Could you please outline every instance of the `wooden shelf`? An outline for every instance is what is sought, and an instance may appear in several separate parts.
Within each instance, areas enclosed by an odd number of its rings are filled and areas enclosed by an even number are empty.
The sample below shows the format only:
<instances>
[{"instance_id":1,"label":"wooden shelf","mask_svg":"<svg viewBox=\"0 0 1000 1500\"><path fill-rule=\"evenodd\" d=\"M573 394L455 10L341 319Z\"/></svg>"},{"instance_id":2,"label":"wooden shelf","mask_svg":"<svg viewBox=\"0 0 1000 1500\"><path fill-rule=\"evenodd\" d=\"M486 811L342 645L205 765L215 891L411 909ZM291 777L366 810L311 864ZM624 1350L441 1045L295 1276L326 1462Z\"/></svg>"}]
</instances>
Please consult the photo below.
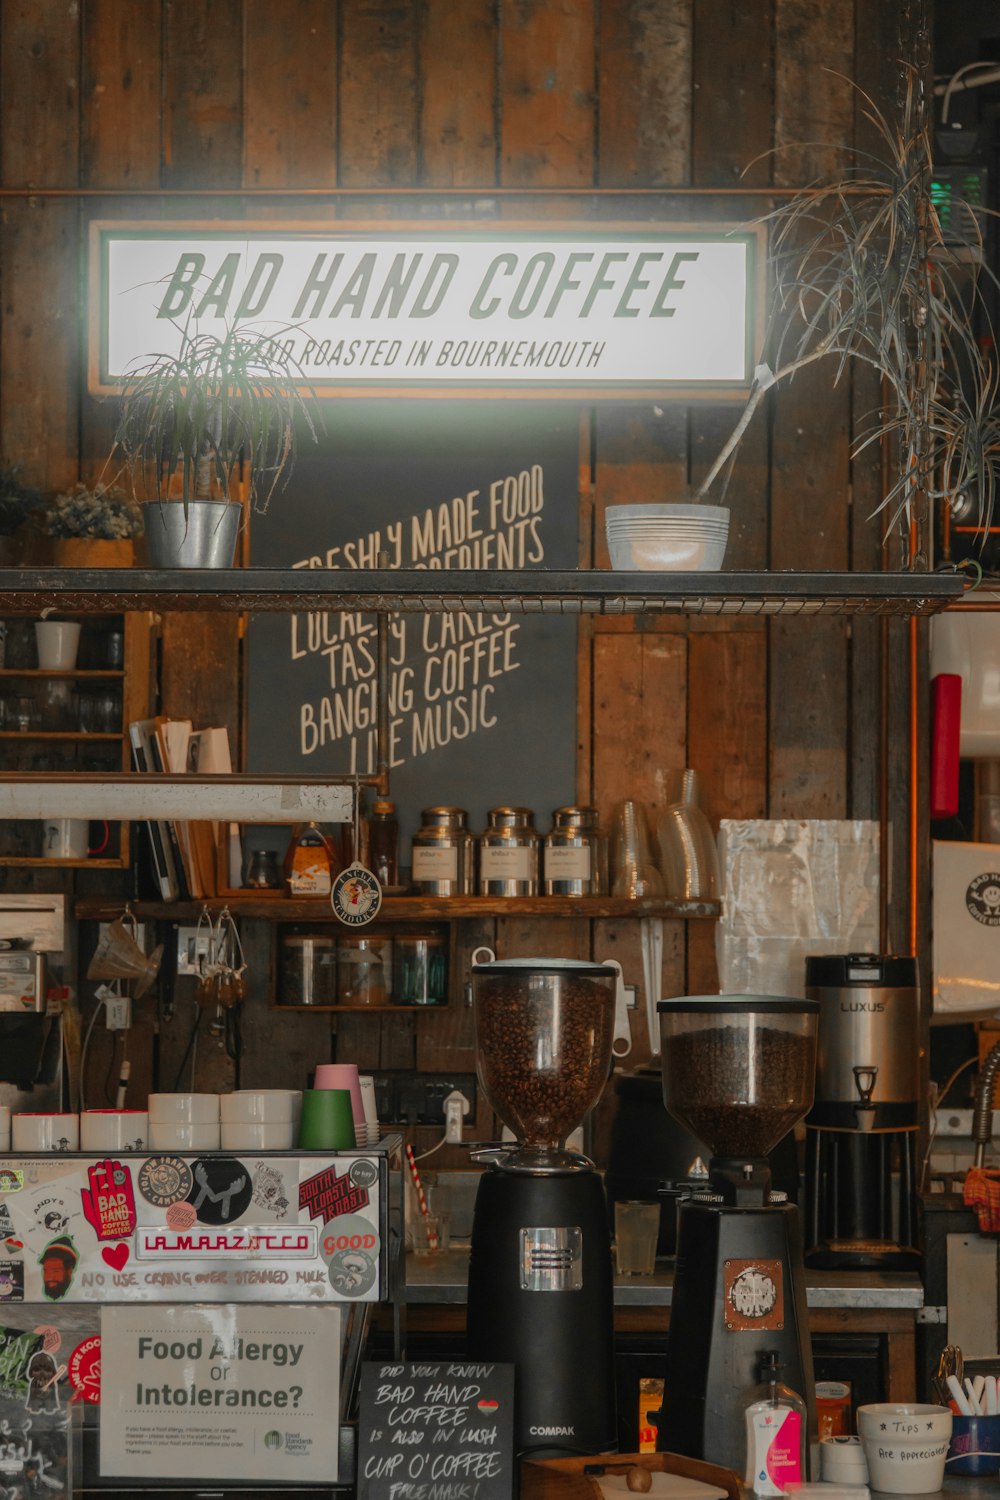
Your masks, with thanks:
<instances>
[{"instance_id":1,"label":"wooden shelf","mask_svg":"<svg viewBox=\"0 0 1000 1500\"><path fill-rule=\"evenodd\" d=\"M962 597L966 583L962 574L792 572L676 573L616 572L608 570L548 571L249 569L160 571L136 569L7 569L0 569L0 612L33 615L57 605L62 612L159 611L273 612L329 610L438 613L461 609L479 613L806 615L869 614L907 616L934 613Z\"/></svg>"},{"instance_id":2,"label":"wooden shelf","mask_svg":"<svg viewBox=\"0 0 1000 1500\"><path fill-rule=\"evenodd\" d=\"M46 670L36 668L24 668L2 667L0 671L0 679L29 679L45 681L69 679L74 680L89 680L122 679L125 671L121 668Z\"/></svg>"},{"instance_id":3,"label":"wooden shelf","mask_svg":"<svg viewBox=\"0 0 1000 1500\"><path fill-rule=\"evenodd\" d=\"M32 740L50 742L90 743L94 741L105 742L121 742L123 738L122 733L77 731L58 731L34 729L0 731L0 741L25 741Z\"/></svg>"},{"instance_id":4,"label":"wooden shelf","mask_svg":"<svg viewBox=\"0 0 1000 1500\"><path fill-rule=\"evenodd\" d=\"M0 867L27 866L40 868L121 869L124 862L118 857L109 857L61 858L37 856L18 856L2 855L0 859ZM119 915L122 908L119 904Z\"/></svg>"},{"instance_id":5,"label":"wooden shelf","mask_svg":"<svg viewBox=\"0 0 1000 1500\"><path fill-rule=\"evenodd\" d=\"M328 1014L347 1013L379 1015L389 1013L404 1014L422 1013L447 1010L447 1004L365 1005L330 1004L326 1005L294 1005L271 1001L269 1009L276 1011L288 1011L300 1013L319 1013Z\"/></svg>"},{"instance_id":6,"label":"wooden shelf","mask_svg":"<svg viewBox=\"0 0 1000 1500\"><path fill-rule=\"evenodd\" d=\"M532 915L537 916L596 918L632 918L655 917L671 920L712 919L721 915L720 902L679 902L662 899L633 900L611 897L473 897L437 898L414 896L385 898L376 919L376 924ZM204 908L216 912L227 906L233 915L279 922L311 922L341 926L325 898L292 900L280 893L269 895L246 891L194 901L168 903L139 901L128 903L136 917L190 923ZM125 902L102 897L84 897L75 902L74 913L77 919L107 921L121 914Z\"/></svg>"}]
</instances>

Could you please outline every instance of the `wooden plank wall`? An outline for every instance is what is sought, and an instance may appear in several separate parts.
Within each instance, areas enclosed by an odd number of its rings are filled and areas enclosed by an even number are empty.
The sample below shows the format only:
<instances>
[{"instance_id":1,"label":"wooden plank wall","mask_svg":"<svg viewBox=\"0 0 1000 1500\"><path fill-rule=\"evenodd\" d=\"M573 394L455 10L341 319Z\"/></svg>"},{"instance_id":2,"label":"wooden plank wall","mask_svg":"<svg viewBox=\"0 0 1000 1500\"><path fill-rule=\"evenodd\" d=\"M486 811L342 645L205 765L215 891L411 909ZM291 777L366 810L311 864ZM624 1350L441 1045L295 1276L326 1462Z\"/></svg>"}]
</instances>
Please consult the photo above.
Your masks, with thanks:
<instances>
[{"instance_id":1,"label":"wooden plank wall","mask_svg":"<svg viewBox=\"0 0 1000 1500\"><path fill-rule=\"evenodd\" d=\"M767 189L804 183L829 163L822 141L852 142L865 127L850 76L886 104L894 89L898 7L887 0L464 0L3 0L0 12L0 453L45 488L102 471L114 412L84 392L82 347L85 228L94 216L307 218L413 216L422 201L392 196L398 188L462 190L468 199L436 202L454 215L484 203L506 216L657 214L674 221L746 219L768 207ZM690 764L701 772L709 817L874 815L878 788L878 632L838 623L607 620L581 627L579 793L608 815L625 794L661 808L667 772ZM742 449L727 499L734 509L728 568L877 566L880 538L869 517L879 476L848 456L854 412L871 406L872 390L810 371L759 415ZM334 1054L371 1066L473 1069L471 1015L460 1003L468 953L484 940L501 952L618 955L630 980L642 986L637 924L503 920L458 926L452 1009L400 1018L290 1016L269 1010L270 931L249 923L245 935L252 976L243 1082L301 1082L304 1067ZM679 496L706 471L733 419L733 409L705 406L610 406L582 411L581 560L606 567L602 517L608 503ZM233 622L209 616L163 621L163 710L241 724L239 637ZM711 925L667 923L663 994L716 988ZM495 188L623 189L617 198L489 197ZM162 1045L172 1067L182 1058L191 1010L182 992ZM218 1045L206 1040L198 1066L201 1085L233 1077ZM374 199L307 195L307 190L384 189ZM632 1065L649 1056L643 1024L636 1021ZM207 189L245 189L236 197L193 196ZM494 1124L481 1110L478 1135L490 1136Z\"/></svg>"}]
</instances>

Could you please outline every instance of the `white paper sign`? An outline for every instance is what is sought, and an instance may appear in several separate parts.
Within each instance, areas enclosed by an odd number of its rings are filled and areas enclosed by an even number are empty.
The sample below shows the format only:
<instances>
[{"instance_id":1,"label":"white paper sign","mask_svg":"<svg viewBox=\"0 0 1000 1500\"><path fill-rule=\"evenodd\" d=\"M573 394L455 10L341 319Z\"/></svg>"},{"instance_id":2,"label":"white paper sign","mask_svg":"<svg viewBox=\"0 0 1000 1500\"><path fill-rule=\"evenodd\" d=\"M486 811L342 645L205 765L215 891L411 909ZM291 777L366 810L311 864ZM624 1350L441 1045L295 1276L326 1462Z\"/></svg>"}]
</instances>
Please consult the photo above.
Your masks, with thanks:
<instances>
[{"instance_id":1,"label":"white paper sign","mask_svg":"<svg viewBox=\"0 0 1000 1500\"><path fill-rule=\"evenodd\" d=\"M101 1316L101 1355L100 1470L102 1477L160 1478L281 1482L290 1486L310 1482L334 1483L338 1477L340 1334L340 1309L328 1306L223 1305L104 1307Z\"/></svg>"}]
</instances>

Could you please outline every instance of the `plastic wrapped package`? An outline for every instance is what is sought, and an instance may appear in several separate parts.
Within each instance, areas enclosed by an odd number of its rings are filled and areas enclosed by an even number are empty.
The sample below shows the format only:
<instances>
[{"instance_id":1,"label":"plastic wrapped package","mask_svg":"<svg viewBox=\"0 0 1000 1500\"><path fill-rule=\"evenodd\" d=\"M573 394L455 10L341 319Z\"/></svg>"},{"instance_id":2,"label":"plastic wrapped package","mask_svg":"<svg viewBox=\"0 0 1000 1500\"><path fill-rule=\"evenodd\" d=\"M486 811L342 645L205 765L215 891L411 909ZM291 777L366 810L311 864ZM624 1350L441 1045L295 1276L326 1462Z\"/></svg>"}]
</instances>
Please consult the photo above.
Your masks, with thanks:
<instances>
[{"instance_id":1,"label":"plastic wrapped package","mask_svg":"<svg viewBox=\"0 0 1000 1500\"><path fill-rule=\"evenodd\" d=\"M716 932L716 952L721 992L804 996L806 955L876 951L879 939L879 824L865 820L722 820L719 836L723 910Z\"/></svg>"}]
</instances>

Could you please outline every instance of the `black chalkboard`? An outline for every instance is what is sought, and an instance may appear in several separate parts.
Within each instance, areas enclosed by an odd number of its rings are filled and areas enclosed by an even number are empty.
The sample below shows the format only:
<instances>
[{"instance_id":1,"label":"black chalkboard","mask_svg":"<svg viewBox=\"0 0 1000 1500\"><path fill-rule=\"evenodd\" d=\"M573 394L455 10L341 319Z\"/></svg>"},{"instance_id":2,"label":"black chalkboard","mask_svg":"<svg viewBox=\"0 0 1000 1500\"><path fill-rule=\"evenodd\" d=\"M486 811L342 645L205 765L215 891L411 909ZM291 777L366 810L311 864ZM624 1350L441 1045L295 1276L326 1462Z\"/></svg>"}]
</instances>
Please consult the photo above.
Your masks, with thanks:
<instances>
[{"instance_id":1,"label":"black chalkboard","mask_svg":"<svg viewBox=\"0 0 1000 1500\"><path fill-rule=\"evenodd\" d=\"M513 1435L514 1365L441 1362L369 1363L362 1365L358 1433L357 1500L470 1500L508 1500L513 1492L514 1470Z\"/></svg>"},{"instance_id":2,"label":"black chalkboard","mask_svg":"<svg viewBox=\"0 0 1000 1500\"><path fill-rule=\"evenodd\" d=\"M256 566L374 567L380 547L390 553L390 566L575 569L578 559L578 419L575 411L539 403L386 402L336 403L324 406L318 444L299 440L291 483L251 525L251 559ZM548 831L553 808L575 800L576 700L576 622L559 616L393 615L390 639L392 752L391 783L400 818L400 862L409 865L409 841L423 807L444 803L466 808L474 831L482 830L490 806L512 804L533 807L540 832ZM262 615L250 621L248 652L248 767L251 771L313 775L374 770L375 616L330 614Z\"/></svg>"}]
</instances>

